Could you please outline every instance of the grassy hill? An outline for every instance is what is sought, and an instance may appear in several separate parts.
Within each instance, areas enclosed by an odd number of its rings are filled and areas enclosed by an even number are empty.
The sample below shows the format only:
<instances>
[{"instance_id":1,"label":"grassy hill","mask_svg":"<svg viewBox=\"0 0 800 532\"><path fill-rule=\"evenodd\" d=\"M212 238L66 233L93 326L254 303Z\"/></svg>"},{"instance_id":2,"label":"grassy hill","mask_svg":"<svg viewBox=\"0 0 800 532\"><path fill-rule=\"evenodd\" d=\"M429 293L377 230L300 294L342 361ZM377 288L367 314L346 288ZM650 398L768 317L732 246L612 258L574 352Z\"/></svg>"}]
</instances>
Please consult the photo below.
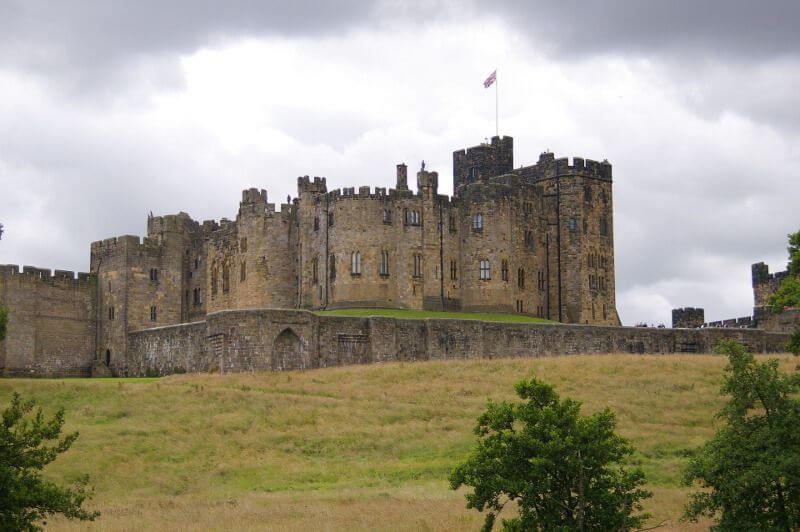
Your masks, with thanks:
<instances>
[{"instance_id":1,"label":"grassy hill","mask_svg":"<svg viewBox=\"0 0 800 532\"><path fill-rule=\"evenodd\" d=\"M683 355L658 356L600 355L534 359L435 362L357 366L287 373L173 376L159 379L106 379L86 380L0 379L0 405L7 405L12 389L38 400L50 413L58 406L67 407L67 429L81 431L74 447L50 466L47 474L62 481L88 471L98 492L89 506L103 513L92 528L108 530L175 529L310 529L477 530L483 516L464 507L463 494L449 491L445 480L451 468L465 457L475 440L471 429L487 398L513 398L513 382L533 373L553 384L560 393L583 400L585 413L608 405L617 413L620 432L639 448L634 460L643 466L655 495L648 505L655 522L678 519L687 491L678 484L686 455L714 432L712 413L721 405L717 392L725 359L713 356ZM85 529L86 525L53 520L48 529ZM792 368L797 360L784 355L783 366Z\"/></svg>"}]
</instances>

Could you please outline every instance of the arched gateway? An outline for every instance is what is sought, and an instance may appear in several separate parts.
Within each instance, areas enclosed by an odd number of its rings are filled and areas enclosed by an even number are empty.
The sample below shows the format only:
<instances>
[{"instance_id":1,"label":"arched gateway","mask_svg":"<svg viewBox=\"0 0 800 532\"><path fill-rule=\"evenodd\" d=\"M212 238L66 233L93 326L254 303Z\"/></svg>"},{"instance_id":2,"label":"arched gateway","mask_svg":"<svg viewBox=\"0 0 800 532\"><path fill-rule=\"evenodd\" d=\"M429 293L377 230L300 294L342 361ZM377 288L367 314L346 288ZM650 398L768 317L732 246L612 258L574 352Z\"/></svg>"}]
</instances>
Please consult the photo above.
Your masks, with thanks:
<instances>
[{"instance_id":1,"label":"arched gateway","mask_svg":"<svg viewBox=\"0 0 800 532\"><path fill-rule=\"evenodd\" d=\"M306 368L306 363L303 351L303 345L300 339L291 328L286 328L276 337L273 348L271 368L275 371L282 371Z\"/></svg>"}]
</instances>

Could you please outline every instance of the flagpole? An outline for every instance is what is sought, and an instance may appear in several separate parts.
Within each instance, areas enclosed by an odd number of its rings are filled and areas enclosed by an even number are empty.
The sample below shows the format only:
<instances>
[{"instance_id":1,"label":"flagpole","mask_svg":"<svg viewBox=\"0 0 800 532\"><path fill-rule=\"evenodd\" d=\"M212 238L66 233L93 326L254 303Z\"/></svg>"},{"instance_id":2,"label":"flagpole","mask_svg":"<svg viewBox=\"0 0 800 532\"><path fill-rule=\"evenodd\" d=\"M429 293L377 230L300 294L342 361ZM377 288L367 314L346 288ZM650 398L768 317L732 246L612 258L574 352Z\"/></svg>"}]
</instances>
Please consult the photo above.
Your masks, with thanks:
<instances>
[{"instance_id":1,"label":"flagpole","mask_svg":"<svg viewBox=\"0 0 800 532\"><path fill-rule=\"evenodd\" d=\"M499 129L498 114L499 116L498 109L498 98L499 86L499 82L496 77L495 81L496 91L496 136L500 137L499 136Z\"/></svg>"}]
</instances>

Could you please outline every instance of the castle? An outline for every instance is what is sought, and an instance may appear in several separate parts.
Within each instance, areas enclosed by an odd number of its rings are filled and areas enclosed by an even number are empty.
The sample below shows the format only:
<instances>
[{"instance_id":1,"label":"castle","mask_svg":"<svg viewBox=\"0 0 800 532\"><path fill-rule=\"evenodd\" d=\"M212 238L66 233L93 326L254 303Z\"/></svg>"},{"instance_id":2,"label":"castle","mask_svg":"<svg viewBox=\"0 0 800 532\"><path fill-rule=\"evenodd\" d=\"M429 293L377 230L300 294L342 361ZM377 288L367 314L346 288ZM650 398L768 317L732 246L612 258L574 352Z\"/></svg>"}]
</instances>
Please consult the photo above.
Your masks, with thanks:
<instances>
[{"instance_id":1,"label":"castle","mask_svg":"<svg viewBox=\"0 0 800 532\"><path fill-rule=\"evenodd\" d=\"M298 177L298 197L276 209L264 190L244 190L236 220L194 222L186 213L147 218L147 237L122 236L91 243L90 275L28 267L0 266L0 300L11 309L10 336L0 344L0 375L120 375L163 374L177 371L283 369L385 359L412 359L461 353L569 352L615 350L638 352L703 351L710 345L708 338L654 336L644 341L640 333L620 330L593 333L584 329L513 329L471 325L421 325L373 319L326 319L306 311L350 307L384 307L408 309L517 312L565 323L621 328L615 302L612 184L612 165L576 157L572 161L542 152L536 165L514 168L512 138L504 136L453 154L453 197L438 194L438 174L422 167L416 176L417 193L409 190L406 164L396 165L396 189L362 187L328 191L325 178ZM757 338L762 349L777 349L777 340Z\"/></svg>"}]
</instances>

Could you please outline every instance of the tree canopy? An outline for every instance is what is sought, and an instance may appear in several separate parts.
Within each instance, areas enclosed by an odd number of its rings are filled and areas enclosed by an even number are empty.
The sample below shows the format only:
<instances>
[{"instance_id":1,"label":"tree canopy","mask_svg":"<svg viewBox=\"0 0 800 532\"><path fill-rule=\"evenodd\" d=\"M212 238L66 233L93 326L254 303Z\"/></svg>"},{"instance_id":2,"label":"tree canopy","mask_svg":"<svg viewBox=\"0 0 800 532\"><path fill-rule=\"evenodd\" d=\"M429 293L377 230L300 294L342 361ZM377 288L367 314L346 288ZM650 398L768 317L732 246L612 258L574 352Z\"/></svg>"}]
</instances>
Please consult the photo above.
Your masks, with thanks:
<instances>
[{"instance_id":1,"label":"tree canopy","mask_svg":"<svg viewBox=\"0 0 800 532\"><path fill-rule=\"evenodd\" d=\"M717 346L716 351L727 355L729 360L720 392L730 398L717 415L725 423L690 461L684 477L685 485L697 484L705 490L692 494L684 515L692 522L704 516L717 520L714 530L797 530L800 525L800 403L795 395L800 389L800 373L783 374L779 371L777 359L758 363L743 345L728 339Z\"/></svg>"},{"instance_id":2,"label":"tree canopy","mask_svg":"<svg viewBox=\"0 0 800 532\"><path fill-rule=\"evenodd\" d=\"M788 307L800 307L800 231L787 235L789 244L787 248L789 256L789 261L787 266L788 276L784 278L777 290L769 298L768 303L773 313L779 313Z\"/></svg>"},{"instance_id":3,"label":"tree canopy","mask_svg":"<svg viewBox=\"0 0 800 532\"><path fill-rule=\"evenodd\" d=\"M50 421L45 419L40 408L31 416L34 405L33 400L24 402L15 391L10 405L3 411L0 426L0 531L29 531L40 530L39 523L49 515L61 514L71 519L92 520L99 514L95 512L88 512L81 507L91 494L87 489L88 477L80 478L72 488L61 487L43 478L40 471L60 454L68 450L78 436L77 432L60 437L64 419L64 409L58 410Z\"/></svg>"},{"instance_id":4,"label":"tree canopy","mask_svg":"<svg viewBox=\"0 0 800 532\"><path fill-rule=\"evenodd\" d=\"M474 487L466 496L468 509L488 510L483 530L491 530L497 515L510 500L518 502L518 517L502 520L505 530L624 530L641 525L650 515L633 513L641 510L641 500L652 495L641 487L644 483L644 474L638 469L626 469L620 464L634 451L627 441L615 433L615 416L608 408L585 417L580 415L580 402L569 399L561 400L551 386L534 378L517 383L516 390L523 403L489 402L486 411L479 417L475 432L480 439L468 460L453 471L450 477L451 489L457 489L463 485Z\"/></svg>"}]
</instances>

